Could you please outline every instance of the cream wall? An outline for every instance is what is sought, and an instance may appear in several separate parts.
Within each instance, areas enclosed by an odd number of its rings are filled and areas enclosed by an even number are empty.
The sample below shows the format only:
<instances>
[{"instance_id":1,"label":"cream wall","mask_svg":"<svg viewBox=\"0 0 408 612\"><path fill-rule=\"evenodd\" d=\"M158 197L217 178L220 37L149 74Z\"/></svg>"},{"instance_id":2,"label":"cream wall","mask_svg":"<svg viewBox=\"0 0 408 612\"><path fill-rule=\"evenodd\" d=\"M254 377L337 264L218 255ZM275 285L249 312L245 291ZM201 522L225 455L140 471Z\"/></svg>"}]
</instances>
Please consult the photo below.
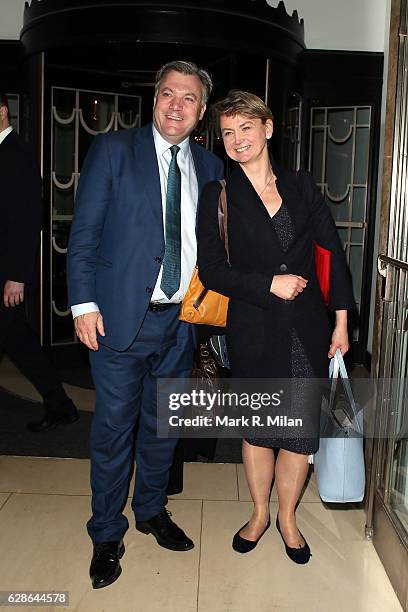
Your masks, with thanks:
<instances>
[{"instance_id":1,"label":"cream wall","mask_svg":"<svg viewBox=\"0 0 408 612\"><path fill-rule=\"evenodd\" d=\"M307 48L316 49L333 49L360 51L384 51L384 27L386 16L388 0L285 0L286 11L290 14L297 8L299 16L305 20L305 40ZM278 4L278 0L268 0L269 4L275 8Z\"/></svg>"},{"instance_id":2,"label":"cream wall","mask_svg":"<svg viewBox=\"0 0 408 612\"><path fill-rule=\"evenodd\" d=\"M25 1L23 0L0 0L0 40L9 39L18 39L20 30L23 22L23 13Z\"/></svg>"}]
</instances>

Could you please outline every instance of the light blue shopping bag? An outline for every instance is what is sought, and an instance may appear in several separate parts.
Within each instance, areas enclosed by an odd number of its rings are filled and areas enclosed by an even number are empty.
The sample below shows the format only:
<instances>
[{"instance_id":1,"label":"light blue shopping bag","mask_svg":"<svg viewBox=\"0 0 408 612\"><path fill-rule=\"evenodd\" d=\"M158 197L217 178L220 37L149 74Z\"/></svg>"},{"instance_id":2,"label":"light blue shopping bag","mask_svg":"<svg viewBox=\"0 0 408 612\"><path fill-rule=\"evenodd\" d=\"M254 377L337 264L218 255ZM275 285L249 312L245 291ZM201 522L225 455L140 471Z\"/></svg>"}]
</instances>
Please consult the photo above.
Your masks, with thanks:
<instances>
[{"instance_id":1,"label":"light blue shopping bag","mask_svg":"<svg viewBox=\"0 0 408 612\"><path fill-rule=\"evenodd\" d=\"M329 374L332 380L328 407L327 411L322 411L323 427L321 434L319 450L314 456L313 461L318 490L321 498L324 502L341 503L361 502L364 496L365 488L365 473L363 439L363 411L358 409L354 398L342 355L339 348L330 363ZM342 379L345 395L347 399L349 417L345 413L345 418L341 420L335 406L335 396L336 388L339 377Z\"/></svg>"}]
</instances>

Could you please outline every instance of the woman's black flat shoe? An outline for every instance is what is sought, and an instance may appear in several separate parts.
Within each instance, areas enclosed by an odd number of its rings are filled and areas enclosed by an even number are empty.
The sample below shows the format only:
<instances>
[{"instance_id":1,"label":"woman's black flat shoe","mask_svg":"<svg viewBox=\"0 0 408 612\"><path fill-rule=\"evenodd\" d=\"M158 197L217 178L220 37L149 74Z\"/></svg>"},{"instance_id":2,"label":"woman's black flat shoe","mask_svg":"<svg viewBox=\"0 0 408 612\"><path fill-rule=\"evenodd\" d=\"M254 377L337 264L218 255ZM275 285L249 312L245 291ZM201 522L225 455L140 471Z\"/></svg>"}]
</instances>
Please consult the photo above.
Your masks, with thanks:
<instances>
[{"instance_id":1,"label":"woman's black flat shoe","mask_svg":"<svg viewBox=\"0 0 408 612\"><path fill-rule=\"evenodd\" d=\"M265 533L270 526L270 516L268 522L265 528L258 538L254 541L248 540L243 538L239 535L240 531L249 523L247 523L234 535L232 543L232 548L237 552L242 553L246 553L251 551L255 548L259 541Z\"/></svg>"},{"instance_id":2,"label":"woman's black flat shoe","mask_svg":"<svg viewBox=\"0 0 408 612\"><path fill-rule=\"evenodd\" d=\"M299 532L305 541L305 546L298 548L294 548L287 546L280 529L279 520L277 515L276 520L276 527L281 536L285 546L286 553L291 560L298 564L306 564L309 560L312 555L309 546L306 541L303 535L299 530Z\"/></svg>"}]
</instances>

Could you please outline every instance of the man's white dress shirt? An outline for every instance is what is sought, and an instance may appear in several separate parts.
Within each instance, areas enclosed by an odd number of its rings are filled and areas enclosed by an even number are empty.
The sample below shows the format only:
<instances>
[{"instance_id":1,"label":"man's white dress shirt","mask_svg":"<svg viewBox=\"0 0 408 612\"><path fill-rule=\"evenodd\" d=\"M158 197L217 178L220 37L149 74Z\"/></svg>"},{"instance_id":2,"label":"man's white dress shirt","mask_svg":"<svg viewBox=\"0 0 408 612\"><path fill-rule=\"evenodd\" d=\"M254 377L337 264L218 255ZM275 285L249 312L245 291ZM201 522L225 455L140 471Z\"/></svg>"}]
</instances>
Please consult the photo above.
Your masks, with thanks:
<instances>
[{"instance_id":1,"label":"man's white dress shirt","mask_svg":"<svg viewBox=\"0 0 408 612\"><path fill-rule=\"evenodd\" d=\"M11 126L10 126L4 130L0 132L0 145L6 137L13 131L13 127Z\"/></svg>"}]
</instances>

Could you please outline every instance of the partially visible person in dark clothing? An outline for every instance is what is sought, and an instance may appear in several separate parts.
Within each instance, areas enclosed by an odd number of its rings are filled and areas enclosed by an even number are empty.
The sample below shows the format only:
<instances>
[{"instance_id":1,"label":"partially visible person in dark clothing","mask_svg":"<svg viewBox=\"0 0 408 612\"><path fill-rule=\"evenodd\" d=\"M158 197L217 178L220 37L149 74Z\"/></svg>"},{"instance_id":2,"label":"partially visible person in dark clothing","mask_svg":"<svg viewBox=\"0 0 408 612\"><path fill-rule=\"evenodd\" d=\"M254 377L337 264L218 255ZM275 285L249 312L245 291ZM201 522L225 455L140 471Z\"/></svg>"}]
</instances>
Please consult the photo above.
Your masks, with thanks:
<instances>
[{"instance_id":1,"label":"partially visible person in dark clothing","mask_svg":"<svg viewBox=\"0 0 408 612\"><path fill-rule=\"evenodd\" d=\"M24 302L27 290L33 279L36 253L39 241L41 221L41 179L32 155L13 129L9 121L9 108L6 95L0 93L0 186L1 191L0 208L0 286L1 290L0 311L0 355L5 352L18 368L30 381L42 396L46 413L42 419L28 424L27 428L32 432L48 431L61 424L69 424L75 422L79 416L75 406L64 390L55 370L43 349L38 338L26 321L24 309Z\"/></svg>"}]
</instances>

